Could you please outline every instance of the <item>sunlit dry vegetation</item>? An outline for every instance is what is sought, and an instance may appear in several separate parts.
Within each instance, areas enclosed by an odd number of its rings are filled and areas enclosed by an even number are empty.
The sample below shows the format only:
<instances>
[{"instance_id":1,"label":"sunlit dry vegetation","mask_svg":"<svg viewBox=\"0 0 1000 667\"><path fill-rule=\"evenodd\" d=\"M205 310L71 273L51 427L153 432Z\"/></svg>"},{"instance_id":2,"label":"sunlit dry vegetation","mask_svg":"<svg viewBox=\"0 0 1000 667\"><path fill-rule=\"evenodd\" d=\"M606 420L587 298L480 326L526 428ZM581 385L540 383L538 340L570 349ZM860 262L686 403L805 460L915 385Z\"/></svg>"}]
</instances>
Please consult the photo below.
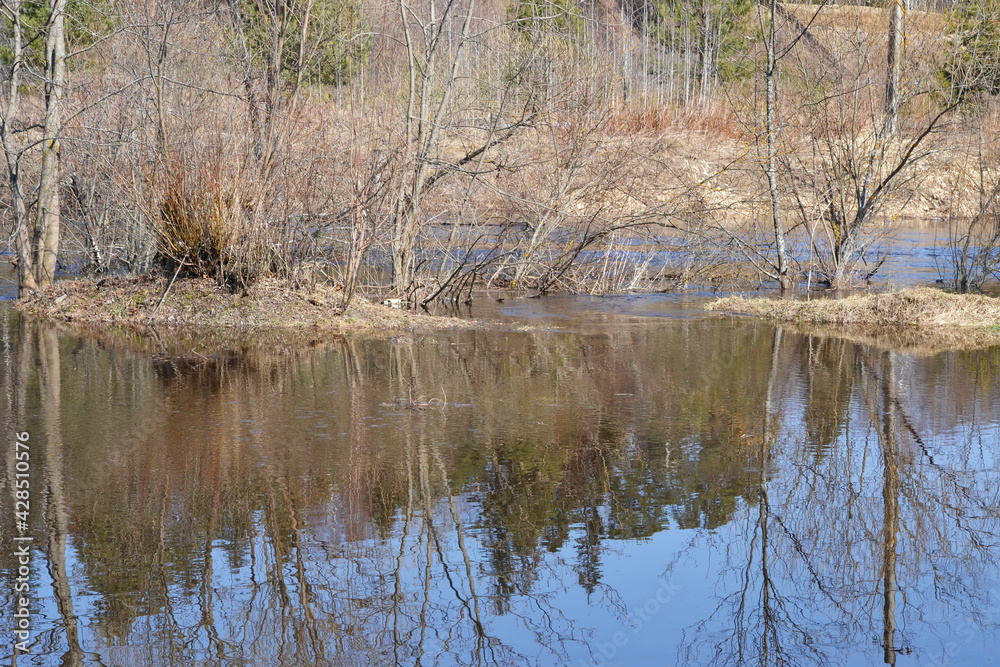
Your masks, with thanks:
<instances>
[{"instance_id":1,"label":"sunlit dry vegetation","mask_svg":"<svg viewBox=\"0 0 1000 667\"><path fill-rule=\"evenodd\" d=\"M840 299L814 299L809 301L785 299L748 299L732 296L716 300L706 306L711 310L753 315L778 321L800 323L830 323L881 327L894 326L931 328L945 331L948 337L960 338L965 337L975 341L995 343L1000 333L996 326L1000 319L1000 307L994 297L976 294L950 294L934 288L920 287L886 293L848 296Z\"/></svg>"},{"instance_id":2,"label":"sunlit dry vegetation","mask_svg":"<svg viewBox=\"0 0 1000 667\"><path fill-rule=\"evenodd\" d=\"M271 276L302 286L335 285L342 311L358 291L391 292L410 303L467 299L476 286L597 292L670 288L697 280L848 285L878 272L900 220L947 219L953 284L960 289L977 288L996 274L996 66L994 5L919 6L899 16L891 7L759 4L738 0L705 2L526 0L368 2L361 0L233 0L229 2L52 2L44 7L13 1L4 5L2 136L6 159L5 219L22 289L44 288L53 279L55 254L65 270L207 277L238 293ZM38 53L41 38L66 46L63 81ZM62 12L69 23L58 35L51 17Z\"/></svg>"}]
</instances>

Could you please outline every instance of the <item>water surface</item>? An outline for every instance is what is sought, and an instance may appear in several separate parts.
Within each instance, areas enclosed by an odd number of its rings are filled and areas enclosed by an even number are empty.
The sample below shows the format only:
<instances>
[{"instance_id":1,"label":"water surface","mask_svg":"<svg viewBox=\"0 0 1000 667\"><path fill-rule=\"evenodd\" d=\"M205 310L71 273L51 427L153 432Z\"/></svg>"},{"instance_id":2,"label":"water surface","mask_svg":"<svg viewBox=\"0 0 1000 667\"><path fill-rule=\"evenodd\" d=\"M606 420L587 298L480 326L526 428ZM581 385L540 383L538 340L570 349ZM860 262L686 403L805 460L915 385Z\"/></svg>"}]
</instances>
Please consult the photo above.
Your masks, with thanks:
<instances>
[{"instance_id":1,"label":"water surface","mask_svg":"<svg viewBox=\"0 0 1000 667\"><path fill-rule=\"evenodd\" d=\"M120 337L83 337L1 311L4 452L0 477L1 660L19 665L487 665L984 664L995 656L998 612L1000 349L942 352L891 350L749 320L705 316L694 304L664 297L558 298L492 304L489 314L535 327L312 341L312 345L239 344L181 354L139 350ZM18 564L13 537L31 536L31 653L13 656ZM15 432L28 432L31 451L29 527L19 534L14 516Z\"/></svg>"}]
</instances>

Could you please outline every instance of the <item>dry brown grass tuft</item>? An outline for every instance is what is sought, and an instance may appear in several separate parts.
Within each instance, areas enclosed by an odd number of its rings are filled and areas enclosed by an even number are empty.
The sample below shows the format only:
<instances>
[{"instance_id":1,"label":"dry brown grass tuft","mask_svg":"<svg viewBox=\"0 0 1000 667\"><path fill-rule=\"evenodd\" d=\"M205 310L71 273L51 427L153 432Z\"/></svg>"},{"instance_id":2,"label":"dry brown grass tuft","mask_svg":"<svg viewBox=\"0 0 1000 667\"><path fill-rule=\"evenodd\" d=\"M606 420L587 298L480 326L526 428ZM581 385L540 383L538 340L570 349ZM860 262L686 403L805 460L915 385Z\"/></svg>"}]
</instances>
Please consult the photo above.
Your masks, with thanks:
<instances>
[{"instance_id":1,"label":"dry brown grass tuft","mask_svg":"<svg viewBox=\"0 0 1000 667\"><path fill-rule=\"evenodd\" d=\"M966 327L997 328L1000 335L1000 299L979 295L947 293L934 288L920 287L893 292L851 296L840 299L818 299L807 301L764 299L746 299L735 295L708 303L706 309L736 314L752 315L780 321L809 323L854 324L870 326L945 327Z\"/></svg>"},{"instance_id":2,"label":"dry brown grass tuft","mask_svg":"<svg viewBox=\"0 0 1000 667\"><path fill-rule=\"evenodd\" d=\"M248 167L245 160L228 156L222 149L195 155L169 156L150 180L152 201L147 204L157 237L159 255L165 267L171 270L180 267L183 276L210 276L221 284L240 289L250 286L261 276L279 266L279 258L273 250L275 230L264 222L261 203L265 200L265 180Z\"/></svg>"}]
</instances>

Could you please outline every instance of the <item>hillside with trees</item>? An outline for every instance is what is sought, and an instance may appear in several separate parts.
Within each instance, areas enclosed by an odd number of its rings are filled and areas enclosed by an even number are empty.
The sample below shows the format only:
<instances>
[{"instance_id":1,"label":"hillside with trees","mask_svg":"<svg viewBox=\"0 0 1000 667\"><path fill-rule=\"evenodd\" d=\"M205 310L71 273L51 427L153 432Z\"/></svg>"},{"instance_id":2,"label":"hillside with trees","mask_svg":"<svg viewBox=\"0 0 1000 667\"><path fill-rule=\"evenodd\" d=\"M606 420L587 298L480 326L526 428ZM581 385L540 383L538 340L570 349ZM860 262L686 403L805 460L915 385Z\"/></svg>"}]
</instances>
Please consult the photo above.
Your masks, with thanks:
<instances>
[{"instance_id":1,"label":"hillside with trees","mask_svg":"<svg viewBox=\"0 0 1000 667\"><path fill-rule=\"evenodd\" d=\"M0 130L6 166L2 199L5 236L22 291L46 288L59 271L206 276L238 293L265 277L336 286L344 308L358 291L388 293L411 303L466 299L476 286L595 292L668 289L698 281L849 286L876 275L899 224L936 224L946 236L947 280L962 291L996 280L1000 229L997 1L890 3L884 6L766 4L740 0L407 0L379 3L362 0L132 0L5 0L2 20Z\"/></svg>"}]
</instances>

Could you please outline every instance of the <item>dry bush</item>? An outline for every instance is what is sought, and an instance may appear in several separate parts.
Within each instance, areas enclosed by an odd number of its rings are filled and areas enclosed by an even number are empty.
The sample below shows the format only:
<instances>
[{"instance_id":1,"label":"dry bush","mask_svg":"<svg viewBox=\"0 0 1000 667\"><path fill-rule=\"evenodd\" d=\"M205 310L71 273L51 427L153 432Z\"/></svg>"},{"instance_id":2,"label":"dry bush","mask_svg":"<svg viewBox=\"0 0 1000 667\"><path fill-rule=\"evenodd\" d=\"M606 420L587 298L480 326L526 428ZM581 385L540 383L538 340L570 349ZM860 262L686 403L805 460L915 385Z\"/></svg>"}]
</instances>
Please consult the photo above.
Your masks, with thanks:
<instances>
[{"instance_id":1,"label":"dry bush","mask_svg":"<svg viewBox=\"0 0 1000 667\"><path fill-rule=\"evenodd\" d=\"M281 260L274 238L274 228L266 224L262 208L264 196L263 183L246 158L230 157L227 151L217 150L170 156L159 164L150 176L147 203L150 218L154 223L158 244L158 256L165 267L182 275L210 277L234 289L244 290L266 273L281 270Z\"/></svg>"}]
</instances>

